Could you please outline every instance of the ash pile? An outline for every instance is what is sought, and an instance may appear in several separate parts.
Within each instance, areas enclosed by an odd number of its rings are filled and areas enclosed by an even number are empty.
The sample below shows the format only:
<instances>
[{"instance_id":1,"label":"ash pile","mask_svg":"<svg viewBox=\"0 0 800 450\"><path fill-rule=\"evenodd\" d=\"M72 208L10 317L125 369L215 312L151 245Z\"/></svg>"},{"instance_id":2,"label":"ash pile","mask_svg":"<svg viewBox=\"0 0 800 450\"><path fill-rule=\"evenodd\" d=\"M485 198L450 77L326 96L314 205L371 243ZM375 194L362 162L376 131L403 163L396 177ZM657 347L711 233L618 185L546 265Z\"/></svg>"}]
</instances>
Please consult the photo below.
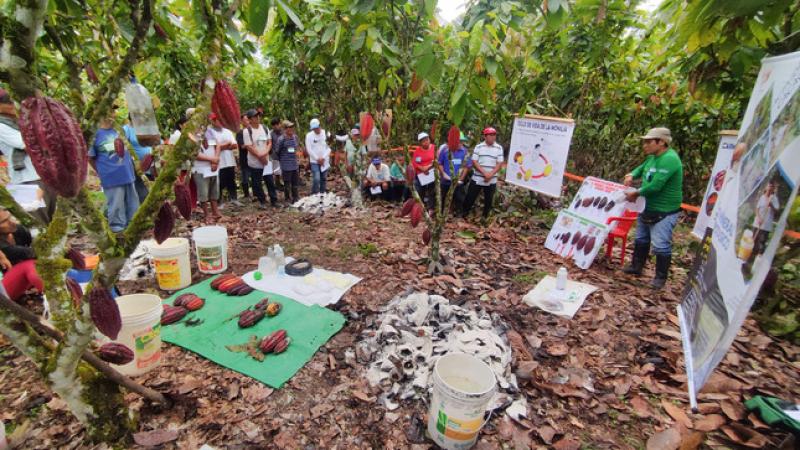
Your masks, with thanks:
<instances>
[{"instance_id":1,"label":"ash pile","mask_svg":"<svg viewBox=\"0 0 800 450\"><path fill-rule=\"evenodd\" d=\"M346 200L331 192L308 195L300 199L291 206L302 212L317 214L333 208L340 208L346 204Z\"/></svg>"},{"instance_id":2,"label":"ash pile","mask_svg":"<svg viewBox=\"0 0 800 450\"><path fill-rule=\"evenodd\" d=\"M356 356L361 362L370 364L366 375L370 385L381 388L380 402L390 410L397 409L401 401L422 399L427 402L432 388L432 372L438 358L449 352L462 352L475 356L485 362L496 375L499 390L494 403L503 402L518 392L516 378L511 369L512 352L505 336L507 327L497 314L489 314L479 306L475 311L451 304L445 297L418 292L394 298L384 309L372 328L365 331L356 349Z\"/></svg>"}]
</instances>

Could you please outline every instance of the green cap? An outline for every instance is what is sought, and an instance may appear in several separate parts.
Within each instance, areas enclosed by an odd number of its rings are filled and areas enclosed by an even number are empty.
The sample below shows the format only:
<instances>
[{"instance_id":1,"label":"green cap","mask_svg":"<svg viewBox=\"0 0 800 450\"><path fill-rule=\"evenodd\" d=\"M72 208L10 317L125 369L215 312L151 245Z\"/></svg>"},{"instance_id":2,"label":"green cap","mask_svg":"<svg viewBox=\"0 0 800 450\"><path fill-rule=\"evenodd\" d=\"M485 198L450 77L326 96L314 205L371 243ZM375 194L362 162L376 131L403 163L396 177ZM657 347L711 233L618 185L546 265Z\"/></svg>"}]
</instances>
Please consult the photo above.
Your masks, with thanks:
<instances>
[{"instance_id":1,"label":"green cap","mask_svg":"<svg viewBox=\"0 0 800 450\"><path fill-rule=\"evenodd\" d=\"M462 132L460 132L460 141L467 141L469 140L466 135Z\"/></svg>"}]
</instances>

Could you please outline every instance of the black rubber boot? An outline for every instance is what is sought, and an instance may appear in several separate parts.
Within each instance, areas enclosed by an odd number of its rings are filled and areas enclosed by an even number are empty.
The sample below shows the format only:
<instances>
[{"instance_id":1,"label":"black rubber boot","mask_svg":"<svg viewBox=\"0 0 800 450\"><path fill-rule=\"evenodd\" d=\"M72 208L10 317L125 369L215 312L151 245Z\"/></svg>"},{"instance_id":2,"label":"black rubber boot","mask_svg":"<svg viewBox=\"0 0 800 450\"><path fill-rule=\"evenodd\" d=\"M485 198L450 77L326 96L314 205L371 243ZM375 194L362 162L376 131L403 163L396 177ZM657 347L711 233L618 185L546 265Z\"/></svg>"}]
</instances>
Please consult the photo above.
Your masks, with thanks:
<instances>
[{"instance_id":1,"label":"black rubber boot","mask_svg":"<svg viewBox=\"0 0 800 450\"><path fill-rule=\"evenodd\" d=\"M656 254L656 265L655 276L651 283L651 287L655 290L659 290L663 288L667 280L668 275L671 262L671 255L664 255Z\"/></svg>"},{"instance_id":2,"label":"black rubber boot","mask_svg":"<svg viewBox=\"0 0 800 450\"><path fill-rule=\"evenodd\" d=\"M625 274L640 275L649 256L650 244L646 244L635 243L631 264L622 269Z\"/></svg>"}]
</instances>

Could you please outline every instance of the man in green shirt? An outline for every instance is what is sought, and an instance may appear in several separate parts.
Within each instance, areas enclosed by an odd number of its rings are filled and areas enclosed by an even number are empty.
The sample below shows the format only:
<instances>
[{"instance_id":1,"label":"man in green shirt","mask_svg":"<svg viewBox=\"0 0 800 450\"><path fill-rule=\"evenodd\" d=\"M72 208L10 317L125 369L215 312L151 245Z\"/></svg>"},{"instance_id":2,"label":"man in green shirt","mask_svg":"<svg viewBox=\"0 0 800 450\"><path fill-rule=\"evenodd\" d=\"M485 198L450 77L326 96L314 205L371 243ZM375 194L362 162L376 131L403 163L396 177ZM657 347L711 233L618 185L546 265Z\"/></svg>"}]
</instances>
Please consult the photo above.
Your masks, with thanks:
<instances>
[{"instance_id":1,"label":"man in green shirt","mask_svg":"<svg viewBox=\"0 0 800 450\"><path fill-rule=\"evenodd\" d=\"M683 172L681 160L677 153L670 145L672 138L668 128L653 128L646 135L641 137L643 150L647 156L645 161L624 177L625 186L632 186L634 180L642 179L640 189L626 191L627 201L635 201L640 195L646 199L645 210L638 217L632 264L622 270L629 274L640 275L649 255L651 241L656 259L655 276L650 285L655 289L661 289L665 285L671 261L673 230L677 222L681 207Z\"/></svg>"}]
</instances>

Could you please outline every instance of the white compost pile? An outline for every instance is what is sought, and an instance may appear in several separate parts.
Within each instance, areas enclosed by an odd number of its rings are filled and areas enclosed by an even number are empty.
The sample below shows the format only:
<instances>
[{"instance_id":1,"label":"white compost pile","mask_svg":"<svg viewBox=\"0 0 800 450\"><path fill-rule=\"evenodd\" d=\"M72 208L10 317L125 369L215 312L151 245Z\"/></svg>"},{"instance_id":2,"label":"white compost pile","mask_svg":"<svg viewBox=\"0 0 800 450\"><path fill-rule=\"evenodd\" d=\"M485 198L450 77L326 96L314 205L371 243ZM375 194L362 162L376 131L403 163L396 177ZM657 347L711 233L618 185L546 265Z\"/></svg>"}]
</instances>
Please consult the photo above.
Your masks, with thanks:
<instances>
[{"instance_id":1,"label":"white compost pile","mask_svg":"<svg viewBox=\"0 0 800 450\"><path fill-rule=\"evenodd\" d=\"M292 207L296 208L300 211L314 214L334 208L344 207L346 200L331 192L310 195L302 198L293 204Z\"/></svg>"},{"instance_id":2,"label":"white compost pile","mask_svg":"<svg viewBox=\"0 0 800 450\"><path fill-rule=\"evenodd\" d=\"M142 240L131 255L126 261L120 272L119 280L124 281L134 281L141 278L153 276L154 272L150 264L150 258L149 247L155 244L155 240Z\"/></svg>"},{"instance_id":3,"label":"white compost pile","mask_svg":"<svg viewBox=\"0 0 800 450\"><path fill-rule=\"evenodd\" d=\"M511 370L512 353L505 337L506 326L496 314L490 315L481 309L475 311L452 305L443 296L413 293L407 296L394 298L385 308L383 314L375 324L375 328L364 333L364 338L357 346L357 356L364 362L370 362L366 377L372 386L380 386L383 392L380 398L382 403L390 410L397 409L400 401L410 399L427 399L432 387L431 373L438 358L449 352L461 352L473 355L487 363L496 376L500 390L511 393L517 391L516 379Z\"/></svg>"}]
</instances>

